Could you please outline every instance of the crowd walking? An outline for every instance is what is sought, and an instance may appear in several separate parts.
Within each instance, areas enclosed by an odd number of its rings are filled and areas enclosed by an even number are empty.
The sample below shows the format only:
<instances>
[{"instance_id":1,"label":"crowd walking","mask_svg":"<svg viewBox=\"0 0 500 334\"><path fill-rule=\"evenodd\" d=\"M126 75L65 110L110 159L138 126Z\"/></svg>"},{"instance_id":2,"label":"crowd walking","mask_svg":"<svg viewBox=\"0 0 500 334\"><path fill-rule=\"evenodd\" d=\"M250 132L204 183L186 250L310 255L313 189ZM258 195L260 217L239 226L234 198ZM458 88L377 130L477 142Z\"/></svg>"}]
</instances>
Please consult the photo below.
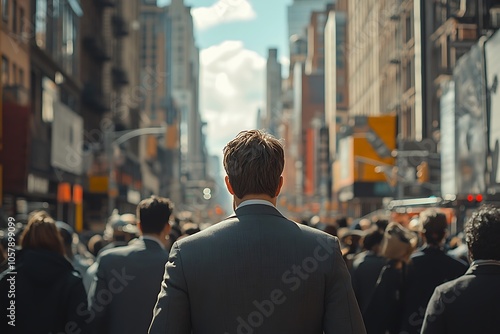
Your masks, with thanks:
<instances>
[{"instance_id":1,"label":"crowd walking","mask_svg":"<svg viewBox=\"0 0 500 334\"><path fill-rule=\"evenodd\" d=\"M347 333L359 334L456 333L498 333L500 329L500 216L500 207L484 206L477 210L466 223L463 231L468 257L464 259L449 249L450 232L447 218L437 207L423 211L410 223L397 217L379 217L354 224L339 220L338 225L297 222L284 216L276 206L282 188L285 159L282 142L259 130L242 131L224 147L225 184L233 199L234 214L208 228L201 229L192 221L183 221L177 217L171 200L157 196L146 198L139 203L135 214L114 214L109 218L104 232L83 240L67 223L56 221L45 211L33 211L26 224L16 227L15 266L7 265L7 234L2 233L0 288L0 333L46 334L50 333L133 334L270 333L296 334ZM11 288L15 279L15 294Z\"/></svg>"}]
</instances>

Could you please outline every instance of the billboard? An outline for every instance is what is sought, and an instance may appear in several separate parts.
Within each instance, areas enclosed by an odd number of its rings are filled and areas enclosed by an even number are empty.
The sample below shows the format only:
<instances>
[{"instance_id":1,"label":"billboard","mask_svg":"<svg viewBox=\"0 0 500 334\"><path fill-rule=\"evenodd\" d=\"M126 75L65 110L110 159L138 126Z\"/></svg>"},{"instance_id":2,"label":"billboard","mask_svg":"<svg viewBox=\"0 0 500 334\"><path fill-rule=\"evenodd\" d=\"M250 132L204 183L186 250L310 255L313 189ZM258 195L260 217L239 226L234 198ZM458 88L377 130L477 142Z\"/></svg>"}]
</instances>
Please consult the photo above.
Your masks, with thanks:
<instances>
[{"instance_id":1,"label":"billboard","mask_svg":"<svg viewBox=\"0 0 500 334\"><path fill-rule=\"evenodd\" d=\"M456 135L455 146L457 163L456 170L456 178L457 194L462 195L473 193L484 193L486 189L485 177L487 152L486 123L486 118L483 100L484 88L484 73L482 61L483 54L482 49L479 45L474 45L470 51L460 58L454 70L453 78L455 82L455 121Z\"/></svg>"},{"instance_id":2,"label":"billboard","mask_svg":"<svg viewBox=\"0 0 500 334\"><path fill-rule=\"evenodd\" d=\"M396 116L392 115L386 115L382 116L360 116L355 118L355 123L351 134L339 140L339 149L336 162L334 164L334 192L340 192L349 188L350 196L346 196L346 200L355 197L383 197L392 195L392 191L389 185L389 181L384 170L391 170L395 165L395 159L391 153L396 147Z\"/></svg>"},{"instance_id":3,"label":"billboard","mask_svg":"<svg viewBox=\"0 0 500 334\"><path fill-rule=\"evenodd\" d=\"M488 140L489 144L489 149L491 153L491 174L490 185L494 187L500 186L500 89L499 85L500 75L500 63L498 60L498 56L500 53L500 30L485 43L486 73L487 93L488 101L489 128L488 130L489 136Z\"/></svg>"},{"instance_id":4,"label":"billboard","mask_svg":"<svg viewBox=\"0 0 500 334\"><path fill-rule=\"evenodd\" d=\"M442 94L440 104L441 148L441 193L444 195L456 195L456 182L455 129L455 84L452 80L441 84Z\"/></svg>"},{"instance_id":5,"label":"billboard","mask_svg":"<svg viewBox=\"0 0 500 334\"><path fill-rule=\"evenodd\" d=\"M83 146L83 118L77 114L64 104L58 101L53 101L53 118L51 156L51 163L52 167L58 168L64 171L77 175L81 175L83 171L83 156L82 152Z\"/></svg>"}]
</instances>

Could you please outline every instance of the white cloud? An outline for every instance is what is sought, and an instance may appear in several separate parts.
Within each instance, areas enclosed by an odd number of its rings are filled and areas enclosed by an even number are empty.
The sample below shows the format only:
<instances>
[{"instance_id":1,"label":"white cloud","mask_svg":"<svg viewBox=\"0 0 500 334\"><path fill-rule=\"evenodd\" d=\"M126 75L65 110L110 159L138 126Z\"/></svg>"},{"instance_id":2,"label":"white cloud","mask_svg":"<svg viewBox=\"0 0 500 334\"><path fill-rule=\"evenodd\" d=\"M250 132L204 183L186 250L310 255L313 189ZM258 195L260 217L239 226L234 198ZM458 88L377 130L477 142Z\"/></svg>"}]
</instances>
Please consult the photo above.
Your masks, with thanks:
<instances>
[{"instance_id":1,"label":"white cloud","mask_svg":"<svg viewBox=\"0 0 500 334\"><path fill-rule=\"evenodd\" d=\"M209 7L200 7L192 9L191 13L193 17L196 28L200 30L204 30L217 25L224 23L238 21L248 21L256 18L256 14L252 6L248 0L218 0L216 3Z\"/></svg>"},{"instance_id":2,"label":"white cloud","mask_svg":"<svg viewBox=\"0 0 500 334\"><path fill-rule=\"evenodd\" d=\"M288 67L290 65L290 61L289 57L285 56L281 56L279 60L282 66Z\"/></svg>"},{"instance_id":3,"label":"white cloud","mask_svg":"<svg viewBox=\"0 0 500 334\"><path fill-rule=\"evenodd\" d=\"M256 124L257 110L264 105L265 91L265 72L266 60L255 52L245 49L243 43L239 41L226 41L218 45L202 50L200 55L201 65L200 99L201 113L203 118L208 124L207 132L208 148L211 154L222 155L222 150L225 144L234 137L240 131L255 128Z\"/></svg>"}]
</instances>

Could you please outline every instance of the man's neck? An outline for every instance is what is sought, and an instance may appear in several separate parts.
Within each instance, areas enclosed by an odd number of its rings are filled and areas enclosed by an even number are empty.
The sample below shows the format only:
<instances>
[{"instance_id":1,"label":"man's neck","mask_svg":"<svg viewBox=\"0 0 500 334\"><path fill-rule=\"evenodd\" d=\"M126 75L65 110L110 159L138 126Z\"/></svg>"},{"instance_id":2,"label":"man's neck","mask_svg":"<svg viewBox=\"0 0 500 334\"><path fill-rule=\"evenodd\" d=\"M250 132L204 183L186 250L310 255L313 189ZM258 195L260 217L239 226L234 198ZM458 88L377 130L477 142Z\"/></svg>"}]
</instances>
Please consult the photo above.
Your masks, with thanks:
<instances>
[{"instance_id":1,"label":"man's neck","mask_svg":"<svg viewBox=\"0 0 500 334\"><path fill-rule=\"evenodd\" d=\"M236 196L233 196L233 199L235 208L245 201L252 200L264 200L269 202L274 206L276 206L277 201L277 197L273 197L273 198L268 195L264 194L248 194L250 195L246 195L242 198L241 199Z\"/></svg>"},{"instance_id":2,"label":"man's neck","mask_svg":"<svg viewBox=\"0 0 500 334\"><path fill-rule=\"evenodd\" d=\"M151 238L156 240L161 243L164 247L166 246L166 242L165 235L161 234L145 233L143 233L142 236L147 238Z\"/></svg>"}]
</instances>

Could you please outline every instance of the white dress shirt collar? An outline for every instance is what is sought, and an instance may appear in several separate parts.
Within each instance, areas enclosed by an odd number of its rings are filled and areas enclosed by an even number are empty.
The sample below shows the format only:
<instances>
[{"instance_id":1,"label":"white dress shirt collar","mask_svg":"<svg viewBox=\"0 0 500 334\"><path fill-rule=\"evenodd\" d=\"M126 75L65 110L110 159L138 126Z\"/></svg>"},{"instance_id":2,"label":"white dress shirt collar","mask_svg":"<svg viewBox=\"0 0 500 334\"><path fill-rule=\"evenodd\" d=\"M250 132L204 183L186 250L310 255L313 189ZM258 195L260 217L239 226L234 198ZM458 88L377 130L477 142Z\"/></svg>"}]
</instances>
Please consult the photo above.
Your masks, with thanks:
<instances>
[{"instance_id":1,"label":"white dress shirt collar","mask_svg":"<svg viewBox=\"0 0 500 334\"><path fill-rule=\"evenodd\" d=\"M236 210L244 206L257 204L266 205L270 206L275 207L271 202L264 200L256 199L252 199L250 200L246 200L241 203L237 206Z\"/></svg>"}]
</instances>

